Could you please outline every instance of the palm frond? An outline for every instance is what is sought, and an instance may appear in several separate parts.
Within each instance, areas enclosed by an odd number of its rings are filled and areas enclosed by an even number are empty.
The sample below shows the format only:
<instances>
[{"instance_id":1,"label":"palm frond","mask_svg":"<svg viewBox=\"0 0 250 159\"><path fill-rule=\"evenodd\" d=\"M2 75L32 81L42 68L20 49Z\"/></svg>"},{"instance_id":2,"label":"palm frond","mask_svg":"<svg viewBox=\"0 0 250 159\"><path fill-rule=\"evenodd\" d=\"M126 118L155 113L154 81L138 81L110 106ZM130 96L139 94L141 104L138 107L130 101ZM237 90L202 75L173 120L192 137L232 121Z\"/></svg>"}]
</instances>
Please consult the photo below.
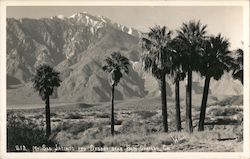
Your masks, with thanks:
<instances>
[{"instance_id":1,"label":"palm frond","mask_svg":"<svg viewBox=\"0 0 250 159\"><path fill-rule=\"evenodd\" d=\"M241 49L237 49L235 52L237 56L235 60L234 58L234 63L231 67L232 71L233 69L232 75L234 79L236 79L240 80L243 85L243 74L244 72L243 67L244 69L243 64L244 51Z\"/></svg>"},{"instance_id":2,"label":"palm frond","mask_svg":"<svg viewBox=\"0 0 250 159\"><path fill-rule=\"evenodd\" d=\"M218 36L211 36L205 41L203 50L204 49L202 57L202 62L200 66L200 72L202 75L212 77L217 80L221 78L221 77L224 73L224 71L230 71L231 68L230 68L233 63L233 59L231 56L231 51L229 51L229 47L230 45L229 41L220 34L216 35Z\"/></svg>"},{"instance_id":3,"label":"palm frond","mask_svg":"<svg viewBox=\"0 0 250 159\"><path fill-rule=\"evenodd\" d=\"M200 21L196 21L192 20L187 23L183 23L179 30L177 30L177 34L176 38L177 40L181 45L181 53L183 57L182 59L184 60L182 64L183 64L183 69L186 70L190 70L198 71L199 67L198 66L200 62L199 62L201 59L203 41L206 39L206 29L207 25L202 25Z\"/></svg>"},{"instance_id":4,"label":"palm frond","mask_svg":"<svg viewBox=\"0 0 250 159\"><path fill-rule=\"evenodd\" d=\"M156 78L160 77L160 75L158 74L166 75L166 73L169 73L171 68L173 64L172 59L172 53L173 49L171 49L170 43L172 39L172 31L171 31L165 27L166 26L160 27L159 25L155 25L157 26L152 27L148 33L143 35L140 39L141 47L142 45L143 52L141 56L141 59L143 63L143 67L145 71L151 72Z\"/></svg>"},{"instance_id":5,"label":"palm frond","mask_svg":"<svg viewBox=\"0 0 250 159\"><path fill-rule=\"evenodd\" d=\"M48 65L44 64L44 65L39 66L36 71L36 72L35 76L34 74L32 80L34 89L39 92L39 94L43 100L48 96L52 95L53 92L55 87L59 87L61 82L59 75L60 73L54 70L53 69L53 68Z\"/></svg>"},{"instance_id":6,"label":"palm frond","mask_svg":"<svg viewBox=\"0 0 250 159\"><path fill-rule=\"evenodd\" d=\"M129 66L130 64L128 58L127 59L124 55L123 57L119 52L113 52L109 58L108 56L105 60L104 59L105 63L102 68L102 69L110 74L112 81L112 85L117 85L122 77L122 72L126 73L127 75L129 72Z\"/></svg>"}]
</instances>

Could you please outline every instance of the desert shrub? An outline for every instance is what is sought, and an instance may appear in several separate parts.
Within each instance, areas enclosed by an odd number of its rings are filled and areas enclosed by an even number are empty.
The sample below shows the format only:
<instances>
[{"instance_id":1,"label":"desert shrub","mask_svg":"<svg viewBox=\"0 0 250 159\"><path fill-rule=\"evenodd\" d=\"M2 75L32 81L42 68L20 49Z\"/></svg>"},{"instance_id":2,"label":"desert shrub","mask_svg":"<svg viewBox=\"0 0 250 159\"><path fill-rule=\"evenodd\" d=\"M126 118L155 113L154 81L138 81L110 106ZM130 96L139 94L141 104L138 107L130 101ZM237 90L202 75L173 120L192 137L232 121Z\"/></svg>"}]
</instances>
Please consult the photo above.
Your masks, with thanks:
<instances>
[{"instance_id":1,"label":"desert shrub","mask_svg":"<svg viewBox=\"0 0 250 159\"><path fill-rule=\"evenodd\" d=\"M54 112L50 112L50 117L56 117L58 115Z\"/></svg>"},{"instance_id":2,"label":"desert shrub","mask_svg":"<svg viewBox=\"0 0 250 159\"><path fill-rule=\"evenodd\" d=\"M99 118L109 118L110 116L110 114L106 113L100 113L96 114L96 117Z\"/></svg>"},{"instance_id":3,"label":"desert shrub","mask_svg":"<svg viewBox=\"0 0 250 159\"><path fill-rule=\"evenodd\" d=\"M110 132L110 128L105 126L101 127L99 127L91 128L87 130L84 133L78 134L85 137L83 138L94 139L101 139L105 137L107 137L111 135Z\"/></svg>"},{"instance_id":4,"label":"desert shrub","mask_svg":"<svg viewBox=\"0 0 250 159\"><path fill-rule=\"evenodd\" d=\"M85 112L84 115L87 116L96 116L97 113L95 112Z\"/></svg>"},{"instance_id":5,"label":"desert shrub","mask_svg":"<svg viewBox=\"0 0 250 159\"><path fill-rule=\"evenodd\" d=\"M93 127L94 123L90 122L86 122L82 121L80 122L65 122L61 123L55 128L54 132L57 133L55 132L65 131L74 135L76 135L81 132L83 132L88 129Z\"/></svg>"},{"instance_id":6,"label":"desert shrub","mask_svg":"<svg viewBox=\"0 0 250 159\"><path fill-rule=\"evenodd\" d=\"M233 137L232 135L232 131L229 131L229 129L224 130L220 129L221 130L206 130L202 132L194 132L191 136L190 134L186 134L186 135L188 138L190 143L200 143L204 142L206 143L215 142L219 142L216 140L223 138L229 138Z\"/></svg>"},{"instance_id":7,"label":"desert shrub","mask_svg":"<svg viewBox=\"0 0 250 159\"><path fill-rule=\"evenodd\" d=\"M133 133L137 133L139 132L141 127L143 124L137 121L130 119L131 120L126 120L124 121L119 129L119 132L123 134Z\"/></svg>"},{"instance_id":8,"label":"desert shrub","mask_svg":"<svg viewBox=\"0 0 250 159\"><path fill-rule=\"evenodd\" d=\"M129 134L127 133L134 134L138 134L138 133L142 135L149 135L153 133L162 131L163 129L161 122L160 122L157 120L155 120L157 117L154 116L154 119L147 120L141 120L141 118L138 118L136 117L132 119L128 119L124 120L121 126L118 130L119 133L122 134Z\"/></svg>"},{"instance_id":9,"label":"desert shrub","mask_svg":"<svg viewBox=\"0 0 250 159\"><path fill-rule=\"evenodd\" d=\"M94 147L104 147L105 144L101 141L99 140L93 142Z\"/></svg>"},{"instance_id":10,"label":"desert shrub","mask_svg":"<svg viewBox=\"0 0 250 159\"><path fill-rule=\"evenodd\" d=\"M69 130L71 128L72 122L61 122L63 123L59 123L59 125L53 129L52 130L53 133L57 133L63 131Z\"/></svg>"},{"instance_id":11,"label":"desert shrub","mask_svg":"<svg viewBox=\"0 0 250 159\"><path fill-rule=\"evenodd\" d=\"M144 126L143 124L141 129L143 134L147 135L162 131L163 129L161 125L157 125L153 123L145 123Z\"/></svg>"},{"instance_id":12,"label":"desert shrub","mask_svg":"<svg viewBox=\"0 0 250 159\"><path fill-rule=\"evenodd\" d=\"M227 116L232 115L238 114L238 113L243 111L242 108L238 107L229 107L225 109L226 114Z\"/></svg>"},{"instance_id":13,"label":"desert shrub","mask_svg":"<svg viewBox=\"0 0 250 159\"><path fill-rule=\"evenodd\" d=\"M123 121L115 118L114 120L114 124L117 125L121 125ZM110 126L111 122L110 120L108 124L109 124Z\"/></svg>"},{"instance_id":14,"label":"desert shrub","mask_svg":"<svg viewBox=\"0 0 250 159\"><path fill-rule=\"evenodd\" d=\"M72 140L73 137L72 134L69 133L65 131L61 131L57 133L56 133L55 137L56 141L58 141L61 145L66 146L71 146L71 145L67 143Z\"/></svg>"},{"instance_id":15,"label":"desert shrub","mask_svg":"<svg viewBox=\"0 0 250 159\"><path fill-rule=\"evenodd\" d=\"M243 140L243 121L241 124L236 126L233 128L233 132L234 132L238 142L242 142Z\"/></svg>"},{"instance_id":16,"label":"desert shrub","mask_svg":"<svg viewBox=\"0 0 250 159\"><path fill-rule=\"evenodd\" d=\"M97 127L110 126L110 120L108 119L103 119L103 120L96 122L95 122L93 127Z\"/></svg>"},{"instance_id":17,"label":"desert shrub","mask_svg":"<svg viewBox=\"0 0 250 159\"><path fill-rule=\"evenodd\" d=\"M208 110L208 114L210 114L214 116L228 116L238 114L240 112L242 112L242 108L238 107L225 107L227 108L221 107L212 107Z\"/></svg>"},{"instance_id":18,"label":"desert shrub","mask_svg":"<svg viewBox=\"0 0 250 159\"><path fill-rule=\"evenodd\" d=\"M63 130L56 134L56 139L61 145L70 146L74 146L79 147L88 145L89 146L91 144L95 144L96 141L102 141L103 139L104 138L110 136L110 128L106 127L97 127L99 128L94 127L92 128L90 128L83 132L80 132L76 135L73 134L67 131L65 131Z\"/></svg>"},{"instance_id":19,"label":"desert shrub","mask_svg":"<svg viewBox=\"0 0 250 159\"><path fill-rule=\"evenodd\" d=\"M169 133L169 134L158 132L160 133L152 134L151 136L151 140L149 141L152 145L156 146L160 146L159 147L163 145L172 145L182 143L186 141L187 140L182 133Z\"/></svg>"},{"instance_id":20,"label":"desert shrub","mask_svg":"<svg viewBox=\"0 0 250 159\"><path fill-rule=\"evenodd\" d=\"M160 142L159 146L162 145L170 145L174 144L174 140L170 137L166 138L164 138L160 140Z\"/></svg>"},{"instance_id":21,"label":"desert shrub","mask_svg":"<svg viewBox=\"0 0 250 159\"><path fill-rule=\"evenodd\" d=\"M51 118L51 122L60 122L62 120L59 118Z\"/></svg>"},{"instance_id":22,"label":"desert shrub","mask_svg":"<svg viewBox=\"0 0 250 159\"><path fill-rule=\"evenodd\" d=\"M26 147L27 151L32 151L32 146L41 146L44 144L47 146L54 146L55 144L54 139L48 139L45 134L44 130L39 127L35 122L29 119L27 119L23 116L18 114L8 114L7 119L7 151L11 152L16 151L17 151L16 146L22 146L24 145Z\"/></svg>"},{"instance_id":23,"label":"desert shrub","mask_svg":"<svg viewBox=\"0 0 250 159\"><path fill-rule=\"evenodd\" d=\"M65 119L83 119L83 115L77 112L71 112L73 113L68 113L65 117Z\"/></svg>"},{"instance_id":24,"label":"desert shrub","mask_svg":"<svg viewBox=\"0 0 250 159\"><path fill-rule=\"evenodd\" d=\"M90 122L80 122L79 124L75 124L71 126L71 127L68 131L74 135L79 134L77 133L82 132L88 129L93 127L94 124Z\"/></svg>"},{"instance_id":25,"label":"desert shrub","mask_svg":"<svg viewBox=\"0 0 250 159\"><path fill-rule=\"evenodd\" d=\"M157 114L157 112L147 111L136 111L135 113L142 117L142 119L145 119L150 118L155 115Z\"/></svg>"},{"instance_id":26,"label":"desert shrub","mask_svg":"<svg viewBox=\"0 0 250 159\"><path fill-rule=\"evenodd\" d=\"M39 115L35 115L34 118L37 119L42 119L40 118L44 119L45 117L45 115L43 114L37 114Z\"/></svg>"}]
</instances>

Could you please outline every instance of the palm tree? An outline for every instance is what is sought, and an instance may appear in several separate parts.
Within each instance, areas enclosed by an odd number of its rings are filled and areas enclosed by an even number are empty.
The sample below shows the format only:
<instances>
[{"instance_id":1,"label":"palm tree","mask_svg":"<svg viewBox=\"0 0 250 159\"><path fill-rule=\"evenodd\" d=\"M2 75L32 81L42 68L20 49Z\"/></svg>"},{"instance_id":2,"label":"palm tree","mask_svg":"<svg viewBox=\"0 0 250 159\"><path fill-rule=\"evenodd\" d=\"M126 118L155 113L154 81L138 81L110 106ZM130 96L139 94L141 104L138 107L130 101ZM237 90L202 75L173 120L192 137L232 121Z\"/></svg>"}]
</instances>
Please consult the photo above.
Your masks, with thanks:
<instances>
[{"instance_id":1,"label":"palm tree","mask_svg":"<svg viewBox=\"0 0 250 159\"><path fill-rule=\"evenodd\" d=\"M174 39L173 39L171 43L171 47L173 48L175 54L173 56L173 66L171 69L171 75L173 79L175 86L175 105L176 115L176 129L177 131L181 131L182 126L181 125L181 119L180 102L180 97L179 93L180 89L179 82L185 79L185 74L182 69L182 60L183 62L181 50L180 48L182 48L182 44L176 38Z\"/></svg>"},{"instance_id":2,"label":"palm tree","mask_svg":"<svg viewBox=\"0 0 250 159\"><path fill-rule=\"evenodd\" d=\"M159 80L160 84L161 92L162 113L163 121L164 132L168 132L167 112L167 108L166 87L166 83L165 76L170 73L170 70L173 64L172 59L173 50L170 48L171 36L172 32L165 27L156 26L152 28L150 28L150 32L147 33L142 36L141 40L141 44L144 51L141 57L142 63L143 61L143 66L144 70L151 73L155 78Z\"/></svg>"},{"instance_id":3,"label":"palm tree","mask_svg":"<svg viewBox=\"0 0 250 159\"><path fill-rule=\"evenodd\" d=\"M203 131L204 129L204 123L206 111L207 101L209 90L210 79L213 78L218 81L224 73L224 71L230 71L230 67L233 63L233 59L230 55L229 46L230 45L229 41L219 34L216 37L214 36L209 37L204 43L204 47L201 64L200 65L200 72L202 76L205 76L205 83L204 87L202 100L201 107L199 124L198 131Z\"/></svg>"},{"instance_id":4,"label":"palm tree","mask_svg":"<svg viewBox=\"0 0 250 159\"><path fill-rule=\"evenodd\" d=\"M113 52L111 55L111 57L108 57L105 59L105 63L102 69L107 72L110 73L111 79L111 84L112 88L111 95L111 131L112 137L114 134L114 96L115 86L117 86L119 82L122 77L122 73L124 73L128 74L129 70L129 68L128 68L130 64L128 58L127 58L123 56L118 52Z\"/></svg>"},{"instance_id":5,"label":"palm tree","mask_svg":"<svg viewBox=\"0 0 250 159\"><path fill-rule=\"evenodd\" d=\"M234 79L236 79L240 80L243 85L243 71L244 73L243 68L243 55L244 53L242 49L238 49L236 50L237 58L235 60L235 64L233 66L233 72L232 74Z\"/></svg>"},{"instance_id":6,"label":"palm tree","mask_svg":"<svg viewBox=\"0 0 250 159\"><path fill-rule=\"evenodd\" d=\"M180 103L180 94L179 96L180 92L179 94L180 90L180 86L179 85L180 81L184 80L185 76L185 72L184 74L181 69L176 69L173 74L175 86L175 100L176 104L175 102L176 118L175 116L176 120L176 129L177 131L181 131L182 128L181 123L181 118Z\"/></svg>"},{"instance_id":7,"label":"palm tree","mask_svg":"<svg viewBox=\"0 0 250 159\"><path fill-rule=\"evenodd\" d=\"M51 67L49 65L43 64L37 68L36 73L32 78L33 84L34 89L39 92L39 94L41 97L44 102L45 100L46 124L46 133L47 137L49 137L51 133L50 113L50 96L52 95L55 88L60 86L61 81L59 77L59 75L60 73L56 71Z\"/></svg>"},{"instance_id":8,"label":"palm tree","mask_svg":"<svg viewBox=\"0 0 250 159\"><path fill-rule=\"evenodd\" d=\"M206 30L206 25L202 25L199 20L198 22L194 21L190 21L189 23L183 23L181 28L179 29L181 30L177 30L177 38L180 42L182 45L182 51L183 55L182 55L184 60L182 64L183 71L187 73L186 97L186 130L189 132L193 132L192 119L192 114L191 110L192 106L192 71L198 71L198 64L197 64L200 58L201 45L201 41L205 38Z\"/></svg>"}]
</instances>

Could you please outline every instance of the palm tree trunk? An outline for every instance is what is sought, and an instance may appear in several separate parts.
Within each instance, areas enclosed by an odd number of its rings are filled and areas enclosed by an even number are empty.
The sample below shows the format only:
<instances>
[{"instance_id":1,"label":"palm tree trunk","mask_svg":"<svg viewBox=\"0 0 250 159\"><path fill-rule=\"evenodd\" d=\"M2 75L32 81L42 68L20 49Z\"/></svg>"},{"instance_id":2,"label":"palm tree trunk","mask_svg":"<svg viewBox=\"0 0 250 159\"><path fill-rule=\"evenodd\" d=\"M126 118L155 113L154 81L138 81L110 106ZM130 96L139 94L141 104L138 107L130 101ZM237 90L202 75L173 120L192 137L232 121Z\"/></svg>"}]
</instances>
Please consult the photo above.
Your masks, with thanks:
<instances>
[{"instance_id":1,"label":"palm tree trunk","mask_svg":"<svg viewBox=\"0 0 250 159\"><path fill-rule=\"evenodd\" d=\"M45 107L46 113L46 135L48 138L51 134L51 129L50 114L50 99L49 94L46 98L46 109Z\"/></svg>"},{"instance_id":2,"label":"palm tree trunk","mask_svg":"<svg viewBox=\"0 0 250 159\"><path fill-rule=\"evenodd\" d=\"M179 89L179 80L177 80L175 84L175 93L176 107L175 106L176 112L176 129L177 131L181 131L181 119L180 104Z\"/></svg>"},{"instance_id":3,"label":"palm tree trunk","mask_svg":"<svg viewBox=\"0 0 250 159\"><path fill-rule=\"evenodd\" d=\"M187 83L186 90L186 130L191 133L193 132L192 119L192 109L191 111L192 107L192 71L190 71L192 70L188 71Z\"/></svg>"},{"instance_id":4,"label":"palm tree trunk","mask_svg":"<svg viewBox=\"0 0 250 159\"><path fill-rule=\"evenodd\" d=\"M114 135L114 90L115 86L113 83L112 87L111 98L111 133L113 137Z\"/></svg>"},{"instance_id":5,"label":"palm tree trunk","mask_svg":"<svg viewBox=\"0 0 250 159\"><path fill-rule=\"evenodd\" d=\"M167 102L166 98L167 100L166 88L166 84L165 75L163 75L161 81L161 94L162 108L162 112L163 122L164 132L168 132L168 128L167 115Z\"/></svg>"},{"instance_id":6,"label":"palm tree trunk","mask_svg":"<svg viewBox=\"0 0 250 159\"><path fill-rule=\"evenodd\" d=\"M204 131L204 124L206 111L207 101L209 90L210 79L212 79L208 76L206 76L205 81L205 83L203 93L202 101L201 106L200 117L198 131Z\"/></svg>"}]
</instances>

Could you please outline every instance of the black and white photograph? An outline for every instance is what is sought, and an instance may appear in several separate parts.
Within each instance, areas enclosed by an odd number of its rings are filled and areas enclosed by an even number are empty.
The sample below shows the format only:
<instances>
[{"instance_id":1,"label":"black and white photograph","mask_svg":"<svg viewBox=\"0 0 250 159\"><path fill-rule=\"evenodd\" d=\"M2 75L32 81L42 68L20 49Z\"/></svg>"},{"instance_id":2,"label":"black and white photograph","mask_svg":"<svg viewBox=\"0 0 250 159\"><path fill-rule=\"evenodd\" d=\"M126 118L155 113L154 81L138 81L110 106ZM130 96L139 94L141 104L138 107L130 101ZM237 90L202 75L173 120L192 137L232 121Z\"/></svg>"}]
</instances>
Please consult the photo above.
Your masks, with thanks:
<instances>
[{"instance_id":1,"label":"black and white photograph","mask_svg":"<svg viewBox=\"0 0 250 159\"><path fill-rule=\"evenodd\" d=\"M250 84L243 79L244 65L250 61L244 58L248 52L244 29L246 23L244 18L245 8L239 0L239 5L124 5L70 5L48 5L17 5L6 6L6 34L0 34L5 36L6 52L0 52L6 55L6 75L0 75L6 79L6 99L5 116L6 124L2 128L6 134L6 153L58 153L67 152L73 155L77 152L85 153L116 152L139 152L143 153L154 152L236 152L243 153L244 137L244 111L246 106L244 86Z\"/></svg>"}]
</instances>

